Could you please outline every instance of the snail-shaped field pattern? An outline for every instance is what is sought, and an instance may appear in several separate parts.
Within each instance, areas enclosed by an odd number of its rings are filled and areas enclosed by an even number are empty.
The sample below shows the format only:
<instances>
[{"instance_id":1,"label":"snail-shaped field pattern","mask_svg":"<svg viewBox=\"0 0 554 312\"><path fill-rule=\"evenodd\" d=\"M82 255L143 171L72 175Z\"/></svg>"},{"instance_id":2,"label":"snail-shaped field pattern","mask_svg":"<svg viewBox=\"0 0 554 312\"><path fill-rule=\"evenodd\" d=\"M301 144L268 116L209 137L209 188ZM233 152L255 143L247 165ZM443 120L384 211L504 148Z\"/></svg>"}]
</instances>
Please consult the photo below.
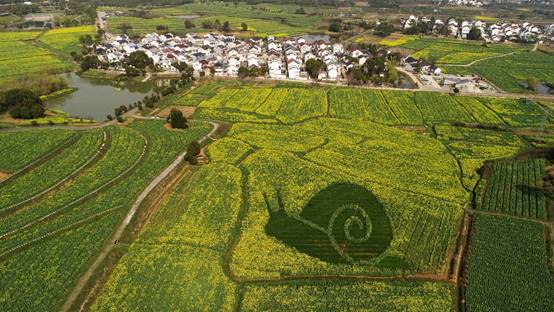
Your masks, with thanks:
<instances>
[{"instance_id":1,"label":"snail-shaped field pattern","mask_svg":"<svg viewBox=\"0 0 554 312\"><path fill-rule=\"evenodd\" d=\"M324 188L311 198L298 216L289 215L285 212L279 192L277 192L277 200L279 205L277 209L272 208L266 196L266 202L270 215L269 221L265 227L266 233L301 252L330 263L363 263L380 254L389 246L392 239L392 231L390 223L382 205L370 191L359 185L348 183L337 183Z\"/></svg>"}]
</instances>

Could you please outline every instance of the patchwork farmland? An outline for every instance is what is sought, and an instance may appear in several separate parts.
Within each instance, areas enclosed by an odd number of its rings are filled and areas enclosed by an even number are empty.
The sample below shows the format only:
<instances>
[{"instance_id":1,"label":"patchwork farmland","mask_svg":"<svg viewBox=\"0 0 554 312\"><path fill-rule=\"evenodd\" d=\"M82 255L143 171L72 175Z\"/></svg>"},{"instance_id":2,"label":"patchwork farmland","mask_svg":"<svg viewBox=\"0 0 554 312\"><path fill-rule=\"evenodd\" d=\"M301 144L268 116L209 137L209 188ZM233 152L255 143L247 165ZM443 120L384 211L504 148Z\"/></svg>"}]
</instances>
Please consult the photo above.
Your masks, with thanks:
<instances>
[{"instance_id":1,"label":"patchwork farmland","mask_svg":"<svg viewBox=\"0 0 554 312\"><path fill-rule=\"evenodd\" d=\"M2 278L0 306L5 311L36 309L133 310L194 310L199 306L216 311L349 310L372 308L388 310L448 311L460 308L473 311L506 306L517 311L521 301L535 311L547 310L553 303L541 299L554 287L547 264L550 245L543 235L551 230L548 183L543 179L550 162L543 150L533 150L529 135L550 134L552 122L548 103L523 100L453 96L435 93L258 83L216 80L165 98L161 106L193 109L188 130L169 129L153 109L149 117L136 116L118 126L109 124L92 129L31 129L0 132L0 171L6 176L0 183L0 274ZM203 142L199 161L181 162L175 167L170 166L195 141ZM486 263L513 253L525 261L513 260L487 268ZM532 275L530 291L522 291L517 275ZM115 241L113 237L131 210L136 213ZM149 184L168 168L174 168L154 189ZM510 293L520 299L504 300L504 293ZM96 260L101 265L87 275ZM40 144L29 145L35 138L40 138ZM13 297L22 298L15 304L9 300ZM137 197L144 200L136 207Z\"/></svg>"}]
</instances>

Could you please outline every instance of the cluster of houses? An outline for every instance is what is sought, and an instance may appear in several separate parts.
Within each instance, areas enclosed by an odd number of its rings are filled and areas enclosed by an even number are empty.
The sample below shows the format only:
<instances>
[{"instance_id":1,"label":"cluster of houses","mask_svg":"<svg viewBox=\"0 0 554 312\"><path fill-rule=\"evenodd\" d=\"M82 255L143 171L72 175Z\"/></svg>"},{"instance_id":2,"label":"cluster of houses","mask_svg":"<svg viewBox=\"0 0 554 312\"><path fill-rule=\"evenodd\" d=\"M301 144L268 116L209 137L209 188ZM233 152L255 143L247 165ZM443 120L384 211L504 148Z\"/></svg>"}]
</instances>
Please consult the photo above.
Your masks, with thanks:
<instances>
[{"instance_id":1,"label":"cluster of houses","mask_svg":"<svg viewBox=\"0 0 554 312\"><path fill-rule=\"evenodd\" d=\"M100 60L109 64L113 68L122 70L125 61L133 51L144 51L159 69L165 71L177 71L173 64L183 62L193 67L195 73L210 72L219 76L237 76L241 67L261 69L260 74L276 79L308 79L308 75L305 70L305 63L310 59L320 59L324 64L324 69L321 73L320 79L331 80L341 79L343 71L354 65L350 63L353 56L357 59L362 58L366 54L360 50L346 51L342 44L331 44L322 40L308 42L305 38L291 39L281 42L272 37L266 39L258 38L251 38L244 40L239 40L232 35L216 34L187 34L182 37L168 33L164 34L151 33L146 35L138 41L134 41L125 35L121 35L97 45L96 53Z\"/></svg>"},{"instance_id":2,"label":"cluster of houses","mask_svg":"<svg viewBox=\"0 0 554 312\"><path fill-rule=\"evenodd\" d=\"M522 24L506 23L501 23L487 24L481 21L471 21L465 20L460 22L454 18L449 18L446 22L440 19L435 19L432 29L434 33L438 33L440 29L446 27L448 36L466 39L472 28L476 28L480 30L482 38L488 42L501 42L505 41L522 42L528 42L549 41L554 42L554 24L547 26L539 26L526 22ZM434 21L427 17L418 17L411 15L410 17L401 21L403 30L407 30L413 27L419 22L431 23Z\"/></svg>"},{"instance_id":3,"label":"cluster of houses","mask_svg":"<svg viewBox=\"0 0 554 312\"><path fill-rule=\"evenodd\" d=\"M477 7L481 7L485 5L483 2L474 0L446 0L442 2L444 5L455 6L460 6Z\"/></svg>"},{"instance_id":4,"label":"cluster of houses","mask_svg":"<svg viewBox=\"0 0 554 312\"><path fill-rule=\"evenodd\" d=\"M319 79L324 79L335 80L340 78L341 71L343 68L341 60L345 53L344 45L338 44L332 44L322 41L308 42L303 37L295 40L286 40L283 44L283 49L287 68L288 78L293 79L308 79L308 75L303 69L305 63L311 59L319 59L325 64L324 68L325 70L320 73Z\"/></svg>"}]
</instances>

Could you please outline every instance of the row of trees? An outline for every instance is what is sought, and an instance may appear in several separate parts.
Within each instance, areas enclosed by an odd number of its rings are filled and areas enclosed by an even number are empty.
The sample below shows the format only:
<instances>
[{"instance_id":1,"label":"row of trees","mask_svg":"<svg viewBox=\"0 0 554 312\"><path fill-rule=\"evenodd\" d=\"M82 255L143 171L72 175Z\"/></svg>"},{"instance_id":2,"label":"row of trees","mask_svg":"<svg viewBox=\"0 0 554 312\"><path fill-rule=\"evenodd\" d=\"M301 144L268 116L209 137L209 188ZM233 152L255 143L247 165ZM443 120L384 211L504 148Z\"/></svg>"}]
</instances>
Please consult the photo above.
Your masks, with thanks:
<instances>
[{"instance_id":1,"label":"row of trees","mask_svg":"<svg viewBox=\"0 0 554 312\"><path fill-rule=\"evenodd\" d=\"M264 65L259 67L257 66L251 66L250 68L245 66L240 66L238 70L238 75L240 78L253 77L263 76L268 73L268 69L266 65Z\"/></svg>"},{"instance_id":2,"label":"row of trees","mask_svg":"<svg viewBox=\"0 0 554 312\"><path fill-rule=\"evenodd\" d=\"M423 34L427 35L436 34L444 36L448 36L449 34L448 26L445 24L435 27L436 18L432 16L428 22L420 20L410 27L403 30L403 33L411 35L419 34ZM482 37L481 30L476 27L472 27L469 32L466 39L471 40L480 40Z\"/></svg>"}]
</instances>

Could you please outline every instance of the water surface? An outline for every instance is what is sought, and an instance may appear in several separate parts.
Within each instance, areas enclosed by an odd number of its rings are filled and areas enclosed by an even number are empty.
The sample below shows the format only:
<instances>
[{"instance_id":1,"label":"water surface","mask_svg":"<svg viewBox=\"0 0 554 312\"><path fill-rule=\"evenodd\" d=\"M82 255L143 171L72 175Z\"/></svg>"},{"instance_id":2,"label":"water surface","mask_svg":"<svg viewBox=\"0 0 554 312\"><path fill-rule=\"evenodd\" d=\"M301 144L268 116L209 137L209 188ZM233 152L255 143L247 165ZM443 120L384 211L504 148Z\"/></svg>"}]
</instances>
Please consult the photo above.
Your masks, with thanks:
<instances>
[{"instance_id":1,"label":"water surface","mask_svg":"<svg viewBox=\"0 0 554 312\"><path fill-rule=\"evenodd\" d=\"M49 108L58 109L67 113L71 116L101 121L105 120L108 114L114 115L114 109L122 105L128 105L143 99L145 95L149 94L153 91L154 83L149 81L145 83L133 81L118 81L99 79L83 78L74 73L62 74L67 80L70 87L77 88L75 92L49 101L45 104Z\"/></svg>"}]
</instances>

